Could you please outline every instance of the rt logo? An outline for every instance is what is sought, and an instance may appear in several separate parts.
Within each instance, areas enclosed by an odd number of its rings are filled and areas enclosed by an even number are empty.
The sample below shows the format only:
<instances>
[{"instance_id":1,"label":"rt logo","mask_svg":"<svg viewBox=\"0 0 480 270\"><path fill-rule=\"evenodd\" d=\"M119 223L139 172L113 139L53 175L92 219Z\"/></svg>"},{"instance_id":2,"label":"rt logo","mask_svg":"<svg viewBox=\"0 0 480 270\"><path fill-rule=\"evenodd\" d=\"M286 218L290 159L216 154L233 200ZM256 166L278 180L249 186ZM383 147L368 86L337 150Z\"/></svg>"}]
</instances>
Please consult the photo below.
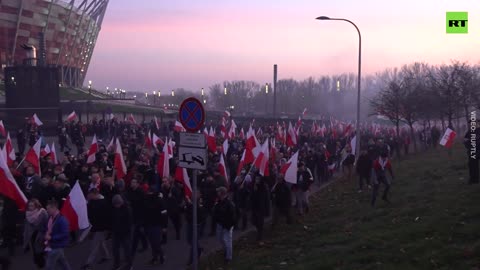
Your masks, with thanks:
<instances>
[{"instance_id":1,"label":"rt logo","mask_svg":"<svg viewBox=\"0 0 480 270\"><path fill-rule=\"evenodd\" d=\"M449 34L467 34L468 32L468 12L446 12L446 33Z\"/></svg>"}]
</instances>

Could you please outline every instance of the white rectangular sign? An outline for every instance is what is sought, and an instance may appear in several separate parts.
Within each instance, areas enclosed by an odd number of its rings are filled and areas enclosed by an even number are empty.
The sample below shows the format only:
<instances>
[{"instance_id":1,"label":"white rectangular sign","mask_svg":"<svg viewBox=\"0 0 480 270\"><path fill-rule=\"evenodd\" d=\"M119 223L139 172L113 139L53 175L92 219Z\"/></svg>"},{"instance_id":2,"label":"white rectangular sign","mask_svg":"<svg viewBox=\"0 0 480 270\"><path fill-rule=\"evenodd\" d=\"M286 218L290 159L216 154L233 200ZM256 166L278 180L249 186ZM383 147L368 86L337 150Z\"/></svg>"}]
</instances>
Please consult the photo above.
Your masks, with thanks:
<instances>
[{"instance_id":1,"label":"white rectangular sign","mask_svg":"<svg viewBox=\"0 0 480 270\"><path fill-rule=\"evenodd\" d=\"M203 170L206 170L208 161L207 150L206 148L196 148L179 146L179 162L178 166L183 168Z\"/></svg>"},{"instance_id":2,"label":"white rectangular sign","mask_svg":"<svg viewBox=\"0 0 480 270\"><path fill-rule=\"evenodd\" d=\"M204 134L202 133L187 133L183 132L181 133L180 134L180 146L203 148L207 147L206 146L206 139Z\"/></svg>"}]
</instances>

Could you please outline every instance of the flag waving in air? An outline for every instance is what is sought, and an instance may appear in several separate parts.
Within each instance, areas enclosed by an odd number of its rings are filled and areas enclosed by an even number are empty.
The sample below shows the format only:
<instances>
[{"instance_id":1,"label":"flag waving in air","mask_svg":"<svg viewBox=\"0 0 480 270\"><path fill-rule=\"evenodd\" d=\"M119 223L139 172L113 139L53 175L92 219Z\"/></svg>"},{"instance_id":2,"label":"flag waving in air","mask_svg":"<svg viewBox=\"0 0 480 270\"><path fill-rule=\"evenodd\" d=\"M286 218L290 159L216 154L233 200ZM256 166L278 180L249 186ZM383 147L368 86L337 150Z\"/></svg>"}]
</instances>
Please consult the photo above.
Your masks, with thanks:
<instances>
[{"instance_id":1,"label":"flag waving in air","mask_svg":"<svg viewBox=\"0 0 480 270\"><path fill-rule=\"evenodd\" d=\"M456 136L456 132L449 128L448 127L445 133L440 141L440 145L447 147L445 148L449 148L451 147Z\"/></svg>"},{"instance_id":2,"label":"flag waving in air","mask_svg":"<svg viewBox=\"0 0 480 270\"><path fill-rule=\"evenodd\" d=\"M96 154L98 150L98 145L96 136L95 134L92 140L92 143L88 152L87 157L87 164L91 164L91 163L95 162L96 158Z\"/></svg>"},{"instance_id":3,"label":"flag waving in air","mask_svg":"<svg viewBox=\"0 0 480 270\"><path fill-rule=\"evenodd\" d=\"M27 199L26 197L19 187L15 179L9 169L4 155L0 155L0 194L14 201L19 209L23 211L26 207Z\"/></svg>"},{"instance_id":4,"label":"flag waving in air","mask_svg":"<svg viewBox=\"0 0 480 270\"><path fill-rule=\"evenodd\" d=\"M285 181L289 183L296 184L297 182L298 162L298 158L299 152L297 151L290 159L288 162L281 167L280 171L284 176Z\"/></svg>"},{"instance_id":5,"label":"flag waving in air","mask_svg":"<svg viewBox=\"0 0 480 270\"><path fill-rule=\"evenodd\" d=\"M61 210L61 214L69 221L70 231L75 231L87 229L90 225L88 217L87 208L87 202L85 198L81 188L78 179L76 183L73 187L65 201Z\"/></svg>"},{"instance_id":6,"label":"flag waving in air","mask_svg":"<svg viewBox=\"0 0 480 270\"><path fill-rule=\"evenodd\" d=\"M37 126L42 126L43 124L43 123L39 118L36 113L35 113L32 118L32 123L36 125Z\"/></svg>"},{"instance_id":7,"label":"flag waving in air","mask_svg":"<svg viewBox=\"0 0 480 270\"><path fill-rule=\"evenodd\" d=\"M175 176L175 180L180 182L183 183L185 196L189 198L191 198L192 194L192 189L190 181L186 168L183 168L178 166L176 167Z\"/></svg>"},{"instance_id":8,"label":"flag waving in air","mask_svg":"<svg viewBox=\"0 0 480 270\"><path fill-rule=\"evenodd\" d=\"M72 122L76 120L77 119L77 115L76 115L75 111L71 111L73 112L69 114L67 118L68 123L69 122Z\"/></svg>"}]
</instances>

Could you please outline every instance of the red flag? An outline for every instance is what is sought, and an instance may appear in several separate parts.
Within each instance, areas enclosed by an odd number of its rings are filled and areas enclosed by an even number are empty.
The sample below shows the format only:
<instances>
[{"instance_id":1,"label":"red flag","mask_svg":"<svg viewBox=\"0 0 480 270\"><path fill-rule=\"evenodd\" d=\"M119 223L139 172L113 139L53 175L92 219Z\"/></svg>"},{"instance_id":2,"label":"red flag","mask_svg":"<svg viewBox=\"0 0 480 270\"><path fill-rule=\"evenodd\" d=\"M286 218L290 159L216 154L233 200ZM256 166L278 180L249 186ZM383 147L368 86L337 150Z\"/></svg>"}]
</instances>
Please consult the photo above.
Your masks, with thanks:
<instances>
[{"instance_id":1,"label":"red flag","mask_svg":"<svg viewBox=\"0 0 480 270\"><path fill-rule=\"evenodd\" d=\"M61 214L68 220L70 231L75 231L87 229L90 225L88 217L87 208L87 202L85 198L79 183L78 180L73 187L65 201L61 210Z\"/></svg>"},{"instance_id":2,"label":"red flag","mask_svg":"<svg viewBox=\"0 0 480 270\"><path fill-rule=\"evenodd\" d=\"M40 157L43 158L49 154L50 154L50 146L49 148L48 144L43 148L42 148L40 153Z\"/></svg>"},{"instance_id":3,"label":"red flag","mask_svg":"<svg viewBox=\"0 0 480 270\"><path fill-rule=\"evenodd\" d=\"M147 148L151 148L153 144L152 145L151 132L150 130L145 136L145 145Z\"/></svg>"},{"instance_id":4,"label":"red flag","mask_svg":"<svg viewBox=\"0 0 480 270\"><path fill-rule=\"evenodd\" d=\"M7 139L4 147L6 152L7 164L8 166L12 166L12 165L16 158L15 149L13 148L13 144L11 140L10 135L11 134L7 133Z\"/></svg>"},{"instance_id":5,"label":"red flag","mask_svg":"<svg viewBox=\"0 0 480 270\"><path fill-rule=\"evenodd\" d=\"M230 112L226 110L224 113L224 116L228 118L232 115L231 114Z\"/></svg>"},{"instance_id":6,"label":"red flag","mask_svg":"<svg viewBox=\"0 0 480 270\"><path fill-rule=\"evenodd\" d=\"M160 152L159 158L157 164L157 172L158 174L161 178L170 176L169 157L168 148L168 143L165 143L163 147L163 150L161 154ZM168 141L168 139L165 140Z\"/></svg>"},{"instance_id":7,"label":"red flag","mask_svg":"<svg viewBox=\"0 0 480 270\"><path fill-rule=\"evenodd\" d=\"M239 136L241 140L244 140L245 138L245 136L243 128L241 128Z\"/></svg>"},{"instance_id":8,"label":"red flag","mask_svg":"<svg viewBox=\"0 0 480 270\"><path fill-rule=\"evenodd\" d=\"M186 130L183 126L179 121L177 121L175 122L174 131L179 132L185 132Z\"/></svg>"},{"instance_id":9,"label":"red flag","mask_svg":"<svg viewBox=\"0 0 480 270\"><path fill-rule=\"evenodd\" d=\"M235 138L236 133L236 129L237 127L233 119L232 119L229 131L227 135L227 139L228 138L232 139Z\"/></svg>"},{"instance_id":10,"label":"red flag","mask_svg":"<svg viewBox=\"0 0 480 270\"><path fill-rule=\"evenodd\" d=\"M52 160L54 164L59 164L58 157L56 153L55 146L54 142L52 142L51 153L50 153Z\"/></svg>"},{"instance_id":11,"label":"red flag","mask_svg":"<svg viewBox=\"0 0 480 270\"><path fill-rule=\"evenodd\" d=\"M448 127L444 135L440 141L440 145L444 146L448 148L450 148L452 145L456 136L456 132L449 128Z\"/></svg>"},{"instance_id":12,"label":"red flag","mask_svg":"<svg viewBox=\"0 0 480 270\"><path fill-rule=\"evenodd\" d=\"M77 115L76 115L75 111L71 111L73 112L69 114L67 118L68 123L69 122L72 122L77 119Z\"/></svg>"},{"instance_id":13,"label":"red flag","mask_svg":"<svg viewBox=\"0 0 480 270\"><path fill-rule=\"evenodd\" d=\"M223 116L221 120L221 125L220 130L222 138L226 138L227 134L225 119Z\"/></svg>"},{"instance_id":14,"label":"red flag","mask_svg":"<svg viewBox=\"0 0 480 270\"><path fill-rule=\"evenodd\" d=\"M27 199L19 187L9 169L5 159L5 155L0 155L0 194L1 194L15 202L17 206L21 211L25 210Z\"/></svg>"},{"instance_id":15,"label":"red flag","mask_svg":"<svg viewBox=\"0 0 480 270\"><path fill-rule=\"evenodd\" d=\"M185 196L189 198L193 197L192 196L192 189L190 181L186 168L182 168L178 166L176 167L175 176L175 180L180 182L183 183Z\"/></svg>"},{"instance_id":16,"label":"red flag","mask_svg":"<svg viewBox=\"0 0 480 270\"><path fill-rule=\"evenodd\" d=\"M3 120L0 120L0 134L5 137L6 135L6 131L5 127L3 123Z\"/></svg>"},{"instance_id":17,"label":"red flag","mask_svg":"<svg viewBox=\"0 0 480 270\"><path fill-rule=\"evenodd\" d=\"M96 154L98 150L98 145L96 136L95 134L92 140L92 143L89 150L87 155L87 159L86 163L89 164L95 162L96 158Z\"/></svg>"},{"instance_id":18,"label":"red flag","mask_svg":"<svg viewBox=\"0 0 480 270\"><path fill-rule=\"evenodd\" d=\"M219 168L220 174L224 177L225 177L227 184L229 183L227 174L226 165L224 160L223 155L221 155L218 170Z\"/></svg>"},{"instance_id":19,"label":"red flag","mask_svg":"<svg viewBox=\"0 0 480 270\"><path fill-rule=\"evenodd\" d=\"M241 159L238 166L237 172L237 176L240 175L240 174L242 170L245 165L245 159L246 151L245 149L242 155Z\"/></svg>"},{"instance_id":20,"label":"red flag","mask_svg":"<svg viewBox=\"0 0 480 270\"><path fill-rule=\"evenodd\" d=\"M154 116L154 120L156 127L157 130L161 129L160 128L160 124L159 126L158 120L156 116Z\"/></svg>"},{"instance_id":21,"label":"red flag","mask_svg":"<svg viewBox=\"0 0 480 270\"><path fill-rule=\"evenodd\" d=\"M207 138L208 148L210 152L215 153L217 149L216 148L216 140L214 131L212 127L210 127L210 131Z\"/></svg>"},{"instance_id":22,"label":"red flag","mask_svg":"<svg viewBox=\"0 0 480 270\"><path fill-rule=\"evenodd\" d=\"M289 147L293 147L297 145L297 134L293 128L291 124L291 122L289 122L288 130L286 138L286 145Z\"/></svg>"},{"instance_id":23,"label":"red flag","mask_svg":"<svg viewBox=\"0 0 480 270\"><path fill-rule=\"evenodd\" d=\"M155 146L160 145L162 146L166 143L158 137L154 132L152 136L153 138L152 137L152 142Z\"/></svg>"},{"instance_id":24,"label":"red flag","mask_svg":"<svg viewBox=\"0 0 480 270\"><path fill-rule=\"evenodd\" d=\"M133 115L134 114L130 114L127 118L127 121L133 124L136 124L136 121Z\"/></svg>"},{"instance_id":25,"label":"red flag","mask_svg":"<svg viewBox=\"0 0 480 270\"><path fill-rule=\"evenodd\" d=\"M121 145L118 139L116 141L116 149L114 163L115 171L117 178L118 179L122 179L126 176L127 172L127 170L124 159L122 150Z\"/></svg>"},{"instance_id":26,"label":"red flag","mask_svg":"<svg viewBox=\"0 0 480 270\"><path fill-rule=\"evenodd\" d=\"M40 138L34 145L32 148L30 148L25 157L25 161L29 162L32 166L34 169L36 174L41 175L40 164L41 141L41 139Z\"/></svg>"},{"instance_id":27,"label":"red flag","mask_svg":"<svg viewBox=\"0 0 480 270\"><path fill-rule=\"evenodd\" d=\"M260 175L265 176L269 176L269 170L268 166L269 156L269 145L268 138L264 143L261 148L261 150L254 163L254 165L259 171Z\"/></svg>"},{"instance_id":28,"label":"red flag","mask_svg":"<svg viewBox=\"0 0 480 270\"><path fill-rule=\"evenodd\" d=\"M168 151L169 159L173 158L173 150L175 146L175 142L170 139L168 142Z\"/></svg>"}]
</instances>

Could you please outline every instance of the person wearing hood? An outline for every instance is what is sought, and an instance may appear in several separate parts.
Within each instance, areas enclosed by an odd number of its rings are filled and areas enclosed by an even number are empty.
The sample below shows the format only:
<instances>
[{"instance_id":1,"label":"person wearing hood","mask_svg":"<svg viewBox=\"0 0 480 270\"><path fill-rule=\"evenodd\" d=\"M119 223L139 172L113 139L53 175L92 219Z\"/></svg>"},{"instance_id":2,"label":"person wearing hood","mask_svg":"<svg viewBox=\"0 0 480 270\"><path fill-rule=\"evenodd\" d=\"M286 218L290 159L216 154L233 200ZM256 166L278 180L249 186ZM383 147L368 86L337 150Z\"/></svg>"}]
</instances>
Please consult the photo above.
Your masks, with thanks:
<instances>
[{"instance_id":1,"label":"person wearing hood","mask_svg":"<svg viewBox=\"0 0 480 270\"><path fill-rule=\"evenodd\" d=\"M27 203L26 218L24 228L24 237L23 235L24 242L23 247L25 252L31 250L33 254L33 260L35 265L40 269L46 266L45 255L44 251L45 247L44 243L45 241L44 237L47 230L48 214L37 199L32 199Z\"/></svg>"},{"instance_id":2,"label":"person wearing hood","mask_svg":"<svg viewBox=\"0 0 480 270\"><path fill-rule=\"evenodd\" d=\"M110 255L107 246L107 242L108 232L111 228L110 219L111 221L111 207L109 202L100 194L98 189L94 188L88 192L88 203L87 205L89 221L91 225L92 240L91 242L90 253L86 262L82 269L87 270L91 269L98 255L102 255L99 264L103 263L110 259Z\"/></svg>"}]
</instances>

